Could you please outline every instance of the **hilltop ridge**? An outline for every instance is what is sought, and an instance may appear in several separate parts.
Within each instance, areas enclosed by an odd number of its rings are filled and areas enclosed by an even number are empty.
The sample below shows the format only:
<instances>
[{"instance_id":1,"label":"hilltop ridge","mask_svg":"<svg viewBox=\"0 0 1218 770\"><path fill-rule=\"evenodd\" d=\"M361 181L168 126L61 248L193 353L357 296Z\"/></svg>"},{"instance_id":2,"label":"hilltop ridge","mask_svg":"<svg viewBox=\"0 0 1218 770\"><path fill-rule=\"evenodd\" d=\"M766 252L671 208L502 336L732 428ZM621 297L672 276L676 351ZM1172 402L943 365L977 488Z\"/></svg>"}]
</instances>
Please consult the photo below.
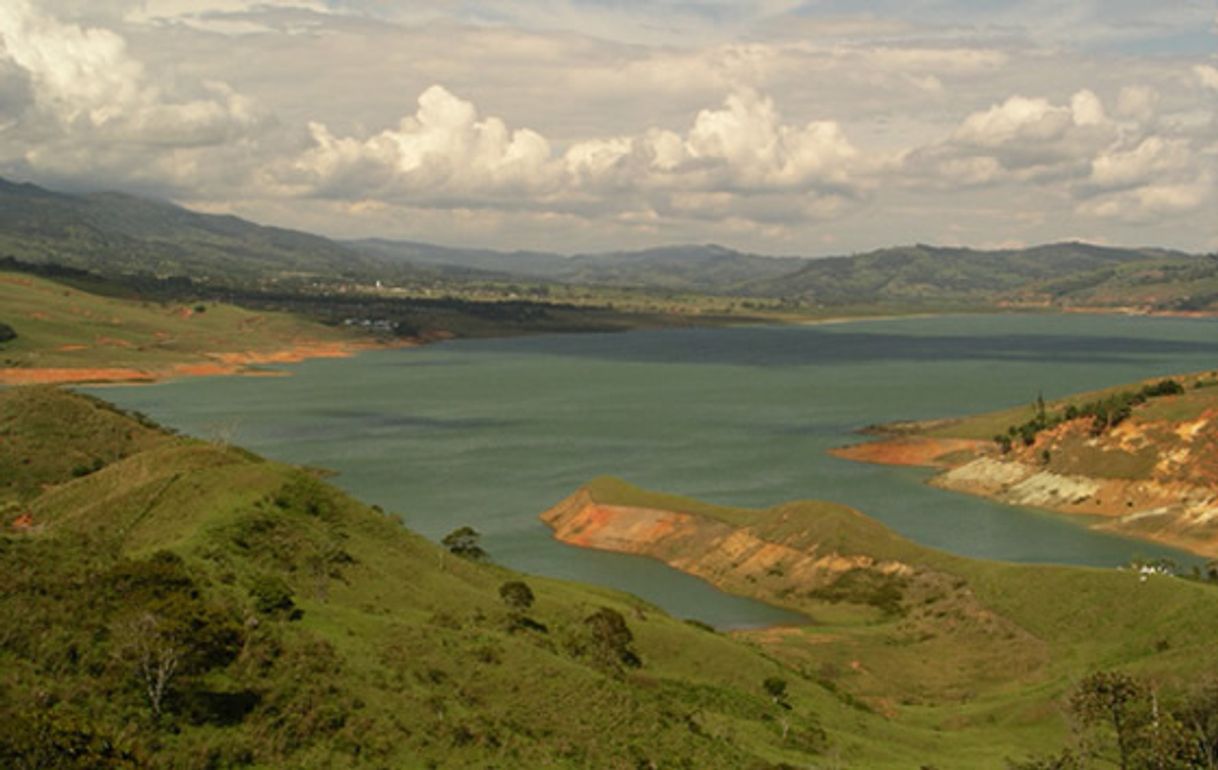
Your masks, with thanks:
<instances>
[{"instance_id":1,"label":"hilltop ridge","mask_svg":"<svg viewBox=\"0 0 1218 770\"><path fill-rule=\"evenodd\" d=\"M568 255L545 251L472 249L381 238L339 241L304 232L256 224L235 216L198 213L165 201L114 192L73 195L0 179L0 255L31 262L61 264L111 275L187 278L204 286L248 289L251 285L309 290L381 283L432 290L474 286L516 296L526 284L542 297L546 286L584 286L661 293L689 293L780 301L785 308L867 308L892 311L919 309L959 310L992 307L1047 309L1110 309L1141 312L1212 312L1218 309L1218 258L1153 248L1123 248L1068 242L1013 249L985 250L917 244L833 257L763 256L716 245L677 244L636 250Z\"/></svg>"}]
</instances>

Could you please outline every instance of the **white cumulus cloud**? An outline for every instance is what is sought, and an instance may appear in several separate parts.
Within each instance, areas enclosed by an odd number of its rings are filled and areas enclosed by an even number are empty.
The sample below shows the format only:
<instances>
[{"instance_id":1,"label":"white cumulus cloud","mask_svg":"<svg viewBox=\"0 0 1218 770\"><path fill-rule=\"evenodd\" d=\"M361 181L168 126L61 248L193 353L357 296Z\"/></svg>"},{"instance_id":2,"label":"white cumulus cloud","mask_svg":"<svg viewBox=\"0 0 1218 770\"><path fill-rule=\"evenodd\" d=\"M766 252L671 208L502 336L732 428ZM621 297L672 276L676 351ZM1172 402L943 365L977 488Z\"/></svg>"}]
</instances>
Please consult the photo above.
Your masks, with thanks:
<instances>
[{"instance_id":1,"label":"white cumulus cloud","mask_svg":"<svg viewBox=\"0 0 1218 770\"><path fill-rule=\"evenodd\" d=\"M344 199L379 194L414 203L439 202L461 195L466 199L521 207L544 206L634 210L642 201L647 209L684 210L690 200L715 200L715 210L728 211L744 196L788 189L848 198L861 186L869 165L834 121L812 121L802 125L785 124L771 99L746 89L729 95L721 108L700 110L685 134L653 126L633 136L592 137L570 143L560 155L542 134L527 128L511 129L500 117L481 116L475 106L435 84L420 95L416 112L400 120L398 125L367 137L337 136L326 126L315 122L310 128L313 146L287 163L273 169L271 177L286 190L299 194ZM798 205L801 212L816 211L805 200Z\"/></svg>"},{"instance_id":2,"label":"white cumulus cloud","mask_svg":"<svg viewBox=\"0 0 1218 770\"><path fill-rule=\"evenodd\" d=\"M111 30L63 22L37 9L29 0L10 0L0 6L0 60L9 76L23 81L25 100L7 107L2 129L13 138L12 145L24 148L17 157L7 157L7 163L64 177L83 171L105 170L117 179L145 178L157 167L165 171L164 180L189 183L193 162L183 155L148 158L148 147L157 147L169 152L224 145L250 133L265 119L254 103L221 81L203 80L166 86L129 52L125 38Z\"/></svg>"}]
</instances>

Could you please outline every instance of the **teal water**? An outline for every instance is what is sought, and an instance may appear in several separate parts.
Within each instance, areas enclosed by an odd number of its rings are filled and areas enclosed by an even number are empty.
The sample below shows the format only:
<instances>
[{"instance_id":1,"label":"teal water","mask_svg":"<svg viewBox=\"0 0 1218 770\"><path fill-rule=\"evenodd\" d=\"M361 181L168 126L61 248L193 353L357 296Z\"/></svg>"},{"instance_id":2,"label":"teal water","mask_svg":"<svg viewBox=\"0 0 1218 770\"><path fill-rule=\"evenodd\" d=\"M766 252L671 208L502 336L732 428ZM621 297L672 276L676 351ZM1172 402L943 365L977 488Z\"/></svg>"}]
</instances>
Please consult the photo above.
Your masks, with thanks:
<instances>
[{"instance_id":1,"label":"teal water","mask_svg":"<svg viewBox=\"0 0 1218 770\"><path fill-rule=\"evenodd\" d=\"M857 464L830 457L825 450L860 439L853 431L873 422L942 417L989 410L1142 378L1218 367L1218 325L1215 321L1097 316L994 315L853 322L818 326L683 330L450 342L418 349L369 352L353 359L311 361L288 367L291 377L193 379L157 385L95 389L103 397L197 436L228 435L234 442L273 458L336 470L336 483L368 502L401 514L409 526L435 540L462 523L476 526L495 560L524 571L604 584L634 592L675 614L729 627L791 621L790 613L726 594L650 559L571 548L553 540L537 515L595 475L614 474L637 484L728 505L763 506L794 498L824 498L855 506L920 543L966 555L1017 561L1117 566L1140 554L1197 562L1181 552L1088 530L1076 520L929 488L924 471Z\"/></svg>"}]
</instances>

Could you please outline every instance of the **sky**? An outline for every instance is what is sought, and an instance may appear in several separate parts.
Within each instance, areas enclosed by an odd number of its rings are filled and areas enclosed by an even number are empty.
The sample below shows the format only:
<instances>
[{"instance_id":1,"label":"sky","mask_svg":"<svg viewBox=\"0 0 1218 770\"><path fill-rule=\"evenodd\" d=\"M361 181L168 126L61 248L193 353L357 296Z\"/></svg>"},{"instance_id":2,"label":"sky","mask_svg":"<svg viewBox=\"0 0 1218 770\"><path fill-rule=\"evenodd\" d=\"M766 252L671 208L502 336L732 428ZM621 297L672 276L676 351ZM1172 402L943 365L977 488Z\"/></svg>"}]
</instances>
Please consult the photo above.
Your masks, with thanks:
<instances>
[{"instance_id":1,"label":"sky","mask_svg":"<svg viewBox=\"0 0 1218 770\"><path fill-rule=\"evenodd\" d=\"M6 0L0 4L0 176L69 191L120 190L167 198L189 207L340 237L391 237L459 246L582 252L708 242L764 254L821 256L916 242L994 248L1067 240L1218 251L1218 18L1213 1L1087 0L904 0L900 2L758 0Z\"/></svg>"}]
</instances>

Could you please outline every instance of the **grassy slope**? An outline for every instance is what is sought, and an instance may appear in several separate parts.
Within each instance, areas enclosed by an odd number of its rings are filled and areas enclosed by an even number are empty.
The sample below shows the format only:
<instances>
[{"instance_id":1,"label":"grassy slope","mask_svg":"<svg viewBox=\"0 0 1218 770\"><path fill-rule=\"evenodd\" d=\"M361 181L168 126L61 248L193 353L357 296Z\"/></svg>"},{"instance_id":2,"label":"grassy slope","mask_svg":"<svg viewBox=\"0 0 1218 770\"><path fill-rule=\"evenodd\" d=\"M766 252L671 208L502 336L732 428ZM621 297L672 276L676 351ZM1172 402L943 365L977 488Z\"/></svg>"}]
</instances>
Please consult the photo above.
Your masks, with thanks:
<instances>
[{"instance_id":1,"label":"grassy slope","mask_svg":"<svg viewBox=\"0 0 1218 770\"><path fill-rule=\"evenodd\" d=\"M0 480L21 503L3 517L29 510L37 526L32 533L0 535L0 561L10 581L0 600L0 703L13 704L3 723L21 726L24 712L47 702L54 720L89 720L93 733L120 737L164 766L376 767L636 767L761 767L784 761L802 765L833 754L873 767L905 767L946 751L942 738L853 708L819 684L740 641L677 621L633 597L593 587L527 576L538 600L528 614L549 631L512 630L497 587L518 574L458 559L301 471L235 449L164 435L95 401L45 388L0 390ZM122 564L145 564L164 548L182 556L204 599L240 621L247 633L240 657L189 685L195 698L254 697L251 711L236 719L178 709L156 726L115 650L119 623L135 599L102 591ZM627 618L643 668L616 671L598 659L582 619L604 605ZM287 581L304 616L297 622L260 616L250 607L249 588L268 574ZM788 679L792 711L779 710L765 695L760 684L769 675ZM57 456L103 458L100 469L77 478ZM38 473L40 494L23 481L31 471ZM779 719L793 727L784 741ZM830 734L826 749L818 724Z\"/></svg>"},{"instance_id":2,"label":"grassy slope","mask_svg":"<svg viewBox=\"0 0 1218 770\"><path fill-rule=\"evenodd\" d=\"M17 332L16 340L0 344L0 362L4 367L71 368L119 368L162 369L175 364L204 362L209 352L273 352L304 343L339 343L355 341L356 336L286 314L255 312L217 303L207 303L205 312L195 312L195 305L166 304L100 296L37 277L13 273L0 273L0 307L4 315L3 320Z\"/></svg>"},{"instance_id":3,"label":"grassy slope","mask_svg":"<svg viewBox=\"0 0 1218 770\"><path fill-rule=\"evenodd\" d=\"M729 581L724 588L805 612L819 623L786 633L756 632L755 640L777 658L806 670L908 726L941 731L952 757L974 756L979 766L988 766L995 755L1018 755L1020 746L1051 746L1065 730L1059 704L1073 681L1097 668L1120 667L1149 675L1163 684L1187 682L1218 665L1218 652L1210 642L1218 631L1218 588L1176 578L1156 576L1144 582L1127 571L997 563L962 558L918 546L869 519L844 507L816 502L788 503L764 510L726 508L638 489L616 479L597 479L586 488L597 503L679 511L743 527L764 540L801 549L898 560L913 568L912 576L896 584L902 594L900 612L884 614L867 607L880 580L843 582L839 594L846 599L832 604L801 586L791 586L778 569Z\"/></svg>"}]
</instances>

